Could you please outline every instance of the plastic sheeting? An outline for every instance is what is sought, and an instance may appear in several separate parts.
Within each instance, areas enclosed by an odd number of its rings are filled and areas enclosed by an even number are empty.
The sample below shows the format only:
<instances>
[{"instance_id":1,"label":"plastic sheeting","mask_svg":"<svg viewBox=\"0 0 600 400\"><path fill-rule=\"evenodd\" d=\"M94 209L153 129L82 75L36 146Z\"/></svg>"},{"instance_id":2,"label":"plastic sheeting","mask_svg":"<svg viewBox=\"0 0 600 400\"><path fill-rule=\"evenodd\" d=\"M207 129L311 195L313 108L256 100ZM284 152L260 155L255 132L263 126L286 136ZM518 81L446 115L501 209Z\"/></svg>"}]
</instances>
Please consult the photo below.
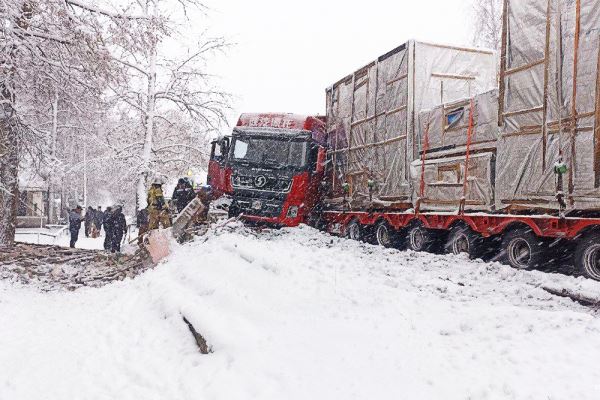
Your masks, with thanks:
<instances>
[{"instance_id":1,"label":"plastic sheeting","mask_svg":"<svg viewBox=\"0 0 600 400\"><path fill-rule=\"evenodd\" d=\"M471 111L471 100L473 104L473 125L471 137L471 144L490 143L494 146L498 138L498 96L497 89L475 96L471 99L465 99L440 105L429 111L424 111L419 114L419 136L423 138L426 130L428 130L428 151L443 150L458 148L467 144L469 123ZM423 150L421 145L418 150Z\"/></svg>"},{"instance_id":2,"label":"plastic sheeting","mask_svg":"<svg viewBox=\"0 0 600 400\"><path fill-rule=\"evenodd\" d=\"M496 64L493 52L409 41L341 80L327 90L327 126L330 150L329 155L333 169L332 198L343 196L342 184L347 183L350 188L349 198L352 207L363 207L372 202L387 206L398 204L409 206L412 194L409 166L418 156L419 138L418 132L415 128L419 112L442 104L489 90L496 85Z\"/></svg>"},{"instance_id":3,"label":"plastic sheeting","mask_svg":"<svg viewBox=\"0 0 600 400\"><path fill-rule=\"evenodd\" d=\"M442 211L458 211L461 205L468 211L492 211L496 205L494 199L496 145L499 133L498 122L498 92L494 90L476 96L472 98L444 104L436 107L432 110L421 112L419 116L419 135L424 139L427 132L427 149L420 147L420 158L412 163L411 173L414 203L419 200L421 210ZM472 110L471 140L468 147L470 117ZM467 148L469 152L468 169L467 168ZM422 179L424 193L420 193Z\"/></svg>"},{"instance_id":4,"label":"plastic sheeting","mask_svg":"<svg viewBox=\"0 0 600 400\"><path fill-rule=\"evenodd\" d=\"M559 181L553 170L555 164L561 160L568 165L569 171L562 179L567 200L567 209L600 209L600 111L598 107L600 48L600 0L508 0L505 20L504 57L501 64L500 104L502 129L498 147L497 174L497 208L527 208L558 209L557 193Z\"/></svg>"},{"instance_id":5,"label":"plastic sheeting","mask_svg":"<svg viewBox=\"0 0 600 400\"><path fill-rule=\"evenodd\" d=\"M445 156L425 160L424 166L420 160L413 162L411 166L413 185L415 189L415 199L420 198L420 211L458 211L462 202L465 210L478 211L490 211L494 205L495 152L483 152L474 154L470 154L467 171L466 153L455 157ZM419 194L422 171L423 171L424 192L422 198Z\"/></svg>"}]
</instances>

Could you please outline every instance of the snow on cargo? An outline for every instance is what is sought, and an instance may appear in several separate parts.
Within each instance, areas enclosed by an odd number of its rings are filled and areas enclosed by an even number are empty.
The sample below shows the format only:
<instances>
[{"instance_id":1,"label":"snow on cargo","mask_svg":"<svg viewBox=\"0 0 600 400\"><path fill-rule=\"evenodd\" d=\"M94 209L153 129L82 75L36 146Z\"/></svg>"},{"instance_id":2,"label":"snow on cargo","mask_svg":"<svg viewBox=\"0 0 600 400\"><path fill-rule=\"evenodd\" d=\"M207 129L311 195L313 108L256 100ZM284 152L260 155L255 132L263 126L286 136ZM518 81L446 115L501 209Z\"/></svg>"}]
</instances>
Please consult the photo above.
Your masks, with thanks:
<instances>
[{"instance_id":1,"label":"snow on cargo","mask_svg":"<svg viewBox=\"0 0 600 400\"><path fill-rule=\"evenodd\" d=\"M436 105L470 96L493 89L496 82L496 63L494 53L490 51L409 41L334 84L327 91L327 123L331 158L334 166L332 199L341 198L347 190L353 206L361 207L372 201L381 206L409 209L412 192L409 182L409 165L416 158L419 141L416 125L419 112L430 109Z\"/></svg>"},{"instance_id":2,"label":"snow on cargo","mask_svg":"<svg viewBox=\"0 0 600 400\"><path fill-rule=\"evenodd\" d=\"M470 261L465 258L390 250L332 237L306 227L259 234L239 228L213 232L203 239L178 248L166 262L140 276L100 288L45 292L0 281L0 398L25 400L78 398L159 399L442 399L490 398L497 399L596 399L600 389L600 371L596 367L600 354L600 323L594 310L542 290L544 284L577 288L582 279L514 270L501 265ZM184 317L206 340L212 353L202 355ZM600 283L586 281L584 287L588 293L600 294Z\"/></svg>"}]
</instances>

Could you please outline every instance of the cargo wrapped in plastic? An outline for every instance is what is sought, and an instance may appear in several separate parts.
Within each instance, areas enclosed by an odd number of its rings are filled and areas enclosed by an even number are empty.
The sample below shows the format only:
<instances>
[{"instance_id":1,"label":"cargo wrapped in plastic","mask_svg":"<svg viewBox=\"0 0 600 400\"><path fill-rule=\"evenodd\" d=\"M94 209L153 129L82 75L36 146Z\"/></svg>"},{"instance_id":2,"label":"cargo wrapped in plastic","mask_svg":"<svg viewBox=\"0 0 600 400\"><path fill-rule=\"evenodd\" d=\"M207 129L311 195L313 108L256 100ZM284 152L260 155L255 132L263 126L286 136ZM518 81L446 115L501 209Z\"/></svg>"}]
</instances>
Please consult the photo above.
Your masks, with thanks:
<instances>
[{"instance_id":1,"label":"cargo wrapped in plastic","mask_svg":"<svg viewBox=\"0 0 600 400\"><path fill-rule=\"evenodd\" d=\"M497 209L526 209L557 210L564 207L568 210L600 210L600 110L599 106L600 24L600 0L506 0L501 61L500 106L501 137L498 144L497 175ZM564 164L568 168L554 168Z\"/></svg>"},{"instance_id":2,"label":"cargo wrapped in plastic","mask_svg":"<svg viewBox=\"0 0 600 400\"><path fill-rule=\"evenodd\" d=\"M415 128L419 112L444 103L489 90L496 85L496 62L493 52L409 41L341 80L327 90L327 122L330 164L333 169L329 204L334 203L342 197L346 197L352 207L409 208L412 195L409 167L418 154L419 138Z\"/></svg>"},{"instance_id":3,"label":"cargo wrapped in plastic","mask_svg":"<svg viewBox=\"0 0 600 400\"><path fill-rule=\"evenodd\" d=\"M477 95L472 98L444 104L419 114L419 135L422 139L419 149L420 157L411 164L411 176L413 192L413 202L419 205L419 209L425 211L457 211L462 208L466 211L493 211L494 205L496 144L498 136L498 103L497 90Z\"/></svg>"}]
</instances>

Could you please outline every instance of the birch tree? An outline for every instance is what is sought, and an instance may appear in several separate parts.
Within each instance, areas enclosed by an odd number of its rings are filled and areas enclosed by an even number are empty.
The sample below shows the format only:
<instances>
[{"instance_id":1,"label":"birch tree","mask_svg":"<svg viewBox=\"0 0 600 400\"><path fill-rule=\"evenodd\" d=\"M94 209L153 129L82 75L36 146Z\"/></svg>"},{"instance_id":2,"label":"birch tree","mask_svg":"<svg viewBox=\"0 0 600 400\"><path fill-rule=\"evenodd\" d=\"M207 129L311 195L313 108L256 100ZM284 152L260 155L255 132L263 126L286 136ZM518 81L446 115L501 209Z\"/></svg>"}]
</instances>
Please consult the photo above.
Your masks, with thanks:
<instances>
[{"instance_id":1,"label":"birch tree","mask_svg":"<svg viewBox=\"0 0 600 400\"><path fill-rule=\"evenodd\" d=\"M135 168L138 205L144 207L146 188L149 180L169 163L182 164L190 161L180 156L194 151L194 145L180 134L189 137L195 134L217 130L225 120L224 111L228 108L229 96L215 86L213 77L207 71L207 63L214 54L220 52L227 46L223 38L213 38L198 34L191 42L179 32L180 21L185 21L189 13L205 9L203 4L195 0L172 1L168 0L133 1L128 8L145 17L143 22L132 30L132 26L124 27L137 35L134 46L129 42L116 42L115 59L128 70L130 77L128 84L111 88L116 98L139 116L140 129L133 142L127 140L124 147L116 149L118 156L136 160ZM172 11L176 5L180 15ZM119 39L128 36L119 34ZM173 140L178 134L179 140Z\"/></svg>"},{"instance_id":2,"label":"birch tree","mask_svg":"<svg viewBox=\"0 0 600 400\"><path fill-rule=\"evenodd\" d=\"M20 157L27 152L34 154L40 151L46 141L47 130L39 128L45 108L59 97L72 100L71 104L77 109L84 103L81 99L98 97L115 74L110 73L112 61L102 38L103 24L98 17L104 11L75 0L0 0L0 109L0 230L0 246L11 246L14 239L18 198L18 172Z\"/></svg>"}]
</instances>

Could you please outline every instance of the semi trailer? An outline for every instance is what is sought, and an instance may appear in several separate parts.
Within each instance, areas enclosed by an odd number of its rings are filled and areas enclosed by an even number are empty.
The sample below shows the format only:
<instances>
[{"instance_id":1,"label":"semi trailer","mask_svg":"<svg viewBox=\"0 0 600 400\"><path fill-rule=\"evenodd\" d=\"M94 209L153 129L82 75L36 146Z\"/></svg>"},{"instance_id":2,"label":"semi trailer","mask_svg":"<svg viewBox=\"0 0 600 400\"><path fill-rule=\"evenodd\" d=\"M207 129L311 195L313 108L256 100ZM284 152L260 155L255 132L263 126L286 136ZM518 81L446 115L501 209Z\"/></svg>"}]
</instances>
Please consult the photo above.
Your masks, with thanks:
<instances>
[{"instance_id":1,"label":"semi trailer","mask_svg":"<svg viewBox=\"0 0 600 400\"><path fill-rule=\"evenodd\" d=\"M277 151L268 141L236 151L234 141L267 133L254 130L262 125L242 117L229 141L219 172L224 191L233 195L232 215L241 215L244 219L286 226L307 223L335 234L384 246L436 252L465 253L475 259L493 251L503 260L517 269L543 268L553 260L570 260L583 275L600 281L600 40L596 30L600 23L600 1L534 0L504 0L502 47L499 58L490 51L409 41L336 82L326 90L326 118L319 125L318 140L306 126L295 134L272 126L268 116L263 116L270 140L278 140L277 152L289 154L288 142L298 139L307 143L306 165L289 168L263 154ZM302 181L286 192L257 193L255 180L260 176ZM264 206L273 197L273 212Z\"/></svg>"}]
</instances>

